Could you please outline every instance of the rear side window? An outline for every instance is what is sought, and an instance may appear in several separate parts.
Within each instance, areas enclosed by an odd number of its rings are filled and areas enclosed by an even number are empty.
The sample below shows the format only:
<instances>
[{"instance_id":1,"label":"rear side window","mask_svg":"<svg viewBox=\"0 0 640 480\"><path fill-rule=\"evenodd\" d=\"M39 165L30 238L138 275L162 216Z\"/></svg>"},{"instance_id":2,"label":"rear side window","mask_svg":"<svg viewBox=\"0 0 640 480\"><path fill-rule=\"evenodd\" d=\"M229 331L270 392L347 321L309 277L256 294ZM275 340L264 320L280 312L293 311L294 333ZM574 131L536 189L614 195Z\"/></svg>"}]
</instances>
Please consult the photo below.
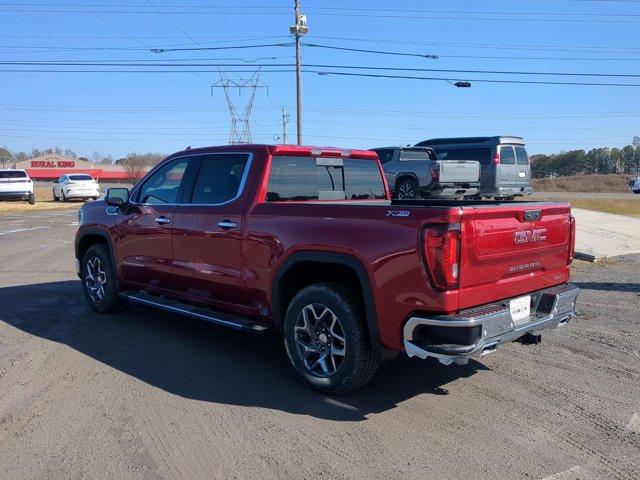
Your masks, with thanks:
<instances>
[{"instance_id":1,"label":"rear side window","mask_svg":"<svg viewBox=\"0 0 640 480\"><path fill-rule=\"evenodd\" d=\"M86 175L78 174L76 175L70 175L68 176L70 180L75 181L89 181L94 179L89 175Z\"/></svg>"},{"instance_id":2,"label":"rear side window","mask_svg":"<svg viewBox=\"0 0 640 480\"><path fill-rule=\"evenodd\" d=\"M390 149L382 149L378 150L375 150L378 156L381 163L384 164L390 162L393 158L393 156L394 150Z\"/></svg>"},{"instance_id":3,"label":"rear side window","mask_svg":"<svg viewBox=\"0 0 640 480\"><path fill-rule=\"evenodd\" d=\"M429 149L428 150L420 149L421 150L415 149L416 150L408 149L401 149L400 152L400 161L415 161L434 160L438 159L433 151Z\"/></svg>"},{"instance_id":4,"label":"rear side window","mask_svg":"<svg viewBox=\"0 0 640 480\"><path fill-rule=\"evenodd\" d=\"M15 178L27 178L27 176L26 172L22 171L0 171L0 178L6 179Z\"/></svg>"},{"instance_id":5,"label":"rear side window","mask_svg":"<svg viewBox=\"0 0 640 480\"><path fill-rule=\"evenodd\" d=\"M208 155L204 156L197 176L191 199L191 203L196 204L221 204L235 199L239 194L241 184L245 171L249 157L247 154L230 153L226 154Z\"/></svg>"},{"instance_id":6,"label":"rear side window","mask_svg":"<svg viewBox=\"0 0 640 480\"><path fill-rule=\"evenodd\" d=\"M527 165L529 164L529 160L528 155L524 147L515 147L516 159L518 165Z\"/></svg>"},{"instance_id":7,"label":"rear side window","mask_svg":"<svg viewBox=\"0 0 640 480\"><path fill-rule=\"evenodd\" d=\"M355 159L298 157L281 156L273 158L267 190L266 201L335 200L382 199L386 198L384 184L377 162L372 160Z\"/></svg>"},{"instance_id":8,"label":"rear side window","mask_svg":"<svg viewBox=\"0 0 640 480\"><path fill-rule=\"evenodd\" d=\"M149 177L142 186L140 190L139 201L144 204L167 204L176 203L178 196L179 188L189 163L188 159L183 158L181 159L176 159L162 166Z\"/></svg>"},{"instance_id":9,"label":"rear side window","mask_svg":"<svg viewBox=\"0 0 640 480\"><path fill-rule=\"evenodd\" d=\"M507 146L501 146L500 149L500 164L507 165L516 165L516 159L513 147Z\"/></svg>"},{"instance_id":10,"label":"rear side window","mask_svg":"<svg viewBox=\"0 0 640 480\"><path fill-rule=\"evenodd\" d=\"M492 162L492 148L435 148L436 156L441 160L468 160L477 161L482 165L490 165Z\"/></svg>"}]
</instances>

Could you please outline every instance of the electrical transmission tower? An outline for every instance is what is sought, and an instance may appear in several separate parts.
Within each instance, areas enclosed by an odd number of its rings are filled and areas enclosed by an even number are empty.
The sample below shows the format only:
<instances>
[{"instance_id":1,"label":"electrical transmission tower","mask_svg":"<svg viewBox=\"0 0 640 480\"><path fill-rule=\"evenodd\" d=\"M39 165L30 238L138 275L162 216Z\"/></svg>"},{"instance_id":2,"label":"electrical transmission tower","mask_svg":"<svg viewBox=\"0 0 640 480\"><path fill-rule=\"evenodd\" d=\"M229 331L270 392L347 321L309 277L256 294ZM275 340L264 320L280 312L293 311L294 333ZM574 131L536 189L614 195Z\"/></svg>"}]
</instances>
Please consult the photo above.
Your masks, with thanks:
<instances>
[{"instance_id":1,"label":"electrical transmission tower","mask_svg":"<svg viewBox=\"0 0 640 480\"><path fill-rule=\"evenodd\" d=\"M244 143L251 143L250 117L257 89L260 88L268 88L268 86L259 80L260 69L259 69L248 79L231 80L220 70L220 80L211 86L211 92L213 96L213 88L222 88L224 92L230 114L231 126L229 140L229 144ZM234 88L238 90L238 96L241 100L243 89L249 89L249 96L241 111L236 106L237 101L234 104L233 93Z\"/></svg>"}]
</instances>

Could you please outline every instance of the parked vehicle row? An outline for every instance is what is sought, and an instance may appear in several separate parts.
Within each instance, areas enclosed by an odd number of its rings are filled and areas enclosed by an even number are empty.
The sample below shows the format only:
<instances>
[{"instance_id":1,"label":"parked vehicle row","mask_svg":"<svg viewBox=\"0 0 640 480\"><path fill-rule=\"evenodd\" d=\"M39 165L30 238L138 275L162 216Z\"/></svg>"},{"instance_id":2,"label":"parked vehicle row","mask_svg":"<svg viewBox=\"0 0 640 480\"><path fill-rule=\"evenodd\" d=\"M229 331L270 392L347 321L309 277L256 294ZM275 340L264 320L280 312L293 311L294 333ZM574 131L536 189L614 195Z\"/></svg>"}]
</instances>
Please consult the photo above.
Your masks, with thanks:
<instances>
[{"instance_id":1,"label":"parked vehicle row","mask_svg":"<svg viewBox=\"0 0 640 480\"><path fill-rule=\"evenodd\" d=\"M475 160L479 162L481 170L480 183L480 197L486 198L490 197L498 199L512 200L517 196L529 195L534 192L531 183L531 171L529 157L522 138L510 136L497 136L491 137L441 138L422 141L415 145L432 147L440 160Z\"/></svg>"},{"instance_id":2,"label":"parked vehicle row","mask_svg":"<svg viewBox=\"0 0 640 480\"><path fill-rule=\"evenodd\" d=\"M578 289L568 281L575 243L575 223L568 203L392 199L376 152L283 145L271 146L246 144L184 150L167 157L131 189L111 188L104 201L85 203L80 210L75 249L77 270L88 306L105 315L131 301L232 328L258 333L273 331L280 337L293 369L306 384L327 393L345 392L361 387L372 378L384 355L403 352L411 357L434 358L445 364L460 364L494 351L503 342L539 343L541 330L565 325L574 315Z\"/></svg>"},{"instance_id":3,"label":"parked vehicle row","mask_svg":"<svg viewBox=\"0 0 640 480\"><path fill-rule=\"evenodd\" d=\"M35 204L35 199L33 182L29 177L25 170L17 169L7 169L3 170L0 170L0 200L6 200L27 201L31 204Z\"/></svg>"},{"instance_id":4,"label":"parked vehicle row","mask_svg":"<svg viewBox=\"0 0 640 480\"><path fill-rule=\"evenodd\" d=\"M529 195L533 192L529 157L522 138L510 136L485 137L441 138L422 141L411 147L385 147L372 149L378 153L394 198L409 199L432 197L436 196L441 197L462 198L467 197L512 200L518 196Z\"/></svg>"},{"instance_id":5,"label":"parked vehicle row","mask_svg":"<svg viewBox=\"0 0 640 480\"><path fill-rule=\"evenodd\" d=\"M438 159L434 150L428 147L382 147L371 149L377 153L384 170L388 184L395 198L402 199L414 199L428 197L440 197L461 198L478 194L480 185L480 171L479 162L467 160L449 160L443 161Z\"/></svg>"}]
</instances>

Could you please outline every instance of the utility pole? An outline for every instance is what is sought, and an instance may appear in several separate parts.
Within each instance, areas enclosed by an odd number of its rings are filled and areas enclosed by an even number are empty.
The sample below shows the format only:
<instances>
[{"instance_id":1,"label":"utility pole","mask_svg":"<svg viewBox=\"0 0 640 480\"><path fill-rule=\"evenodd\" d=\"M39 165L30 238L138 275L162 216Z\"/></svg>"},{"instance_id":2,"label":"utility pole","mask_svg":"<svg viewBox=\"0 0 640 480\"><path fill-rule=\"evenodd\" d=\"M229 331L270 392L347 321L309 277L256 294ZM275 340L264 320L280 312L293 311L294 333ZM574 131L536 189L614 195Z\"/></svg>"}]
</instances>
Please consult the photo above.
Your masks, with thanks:
<instances>
[{"instance_id":1,"label":"utility pole","mask_svg":"<svg viewBox=\"0 0 640 480\"><path fill-rule=\"evenodd\" d=\"M302 114L301 69L301 51L300 38L309 32L309 28L308 30L306 15L300 15L300 4L299 0L294 0L295 2L294 8L295 24L290 27L290 33L295 36L296 66L296 91L297 101L296 105L297 137L297 143L298 145L302 144Z\"/></svg>"},{"instance_id":2,"label":"utility pole","mask_svg":"<svg viewBox=\"0 0 640 480\"><path fill-rule=\"evenodd\" d=\"M287 127L289 116L289 114L287 113L285 108L283 106L282 111L282 140L283 144L287 144L288 135L287 134Z\"/></svg>"}]
</instances>

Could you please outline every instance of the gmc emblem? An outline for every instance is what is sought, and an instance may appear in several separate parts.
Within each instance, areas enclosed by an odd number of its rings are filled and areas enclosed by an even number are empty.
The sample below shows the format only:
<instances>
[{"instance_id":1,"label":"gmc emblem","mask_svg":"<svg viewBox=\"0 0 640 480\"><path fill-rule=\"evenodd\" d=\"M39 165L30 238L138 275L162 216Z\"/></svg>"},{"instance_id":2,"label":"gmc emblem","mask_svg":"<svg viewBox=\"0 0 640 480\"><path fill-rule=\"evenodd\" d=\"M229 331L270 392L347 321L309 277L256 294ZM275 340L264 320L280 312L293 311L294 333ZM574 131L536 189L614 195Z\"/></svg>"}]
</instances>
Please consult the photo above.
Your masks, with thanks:
<instances>
[{"instance_id":1,"label":"gmc emblem","mask_svg":"<svg viewBox=\"0 0 640 480\"><path fill-rule=\"evenodd\" d=\"M542 228L540 229L526 230L514 232L514 243L519 244L539 242L545 241L547 238L547 228Z\"/></svg>"}]
</instances>

